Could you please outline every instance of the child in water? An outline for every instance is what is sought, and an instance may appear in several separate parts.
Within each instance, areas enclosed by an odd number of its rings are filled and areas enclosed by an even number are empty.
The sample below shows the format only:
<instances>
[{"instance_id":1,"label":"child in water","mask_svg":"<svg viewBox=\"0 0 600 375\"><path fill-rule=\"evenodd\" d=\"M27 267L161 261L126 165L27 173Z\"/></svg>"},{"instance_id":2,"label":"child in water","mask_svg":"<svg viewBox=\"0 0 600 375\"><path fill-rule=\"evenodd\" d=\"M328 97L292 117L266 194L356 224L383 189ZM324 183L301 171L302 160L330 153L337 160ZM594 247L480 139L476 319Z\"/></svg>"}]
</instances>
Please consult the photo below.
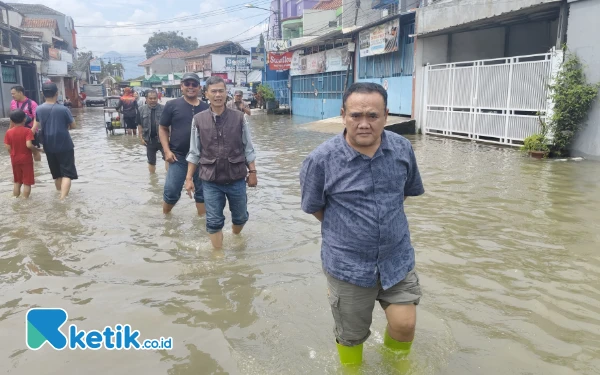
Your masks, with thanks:
<instances>
[{"instance_id":1,"label":"child in water","mask_svg":"<svg viewBox=\"0 0 600 375\"><path fill-rule=\"evenodd\" d=\"M10 112L10 129L7 130L4 140L5 147L10 153L14 179L13 195L18 198L21 194L21 188L24 184L23 197L28 198L31 192L31 186L34 185L34 169L33 165L34 159L37 161L42 160L39 152L33 144L34 135L31 129L24 126L26 121L26 113L20 109Z\"/></svg>"}]
</instances>

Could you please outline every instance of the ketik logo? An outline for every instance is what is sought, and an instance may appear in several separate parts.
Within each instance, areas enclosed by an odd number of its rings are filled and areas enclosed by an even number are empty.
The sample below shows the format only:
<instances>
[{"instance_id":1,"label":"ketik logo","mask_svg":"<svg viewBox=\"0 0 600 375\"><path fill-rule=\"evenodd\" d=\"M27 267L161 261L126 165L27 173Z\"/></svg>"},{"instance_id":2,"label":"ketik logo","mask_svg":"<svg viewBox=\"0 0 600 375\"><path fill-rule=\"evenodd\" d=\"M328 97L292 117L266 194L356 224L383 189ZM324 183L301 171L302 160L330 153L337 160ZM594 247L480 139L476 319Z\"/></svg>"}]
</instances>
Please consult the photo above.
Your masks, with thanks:
<instances>
[{"instance_id":1,"label":"ketik logo","mask_svg":"<svg viewBox=\"0 0 600 375\"><path fill-rule=\"evenodd\" d=\"M269 52L269 70L290 70L293 54L293 52L277 53Z\"/></svg>"}]
</instances>

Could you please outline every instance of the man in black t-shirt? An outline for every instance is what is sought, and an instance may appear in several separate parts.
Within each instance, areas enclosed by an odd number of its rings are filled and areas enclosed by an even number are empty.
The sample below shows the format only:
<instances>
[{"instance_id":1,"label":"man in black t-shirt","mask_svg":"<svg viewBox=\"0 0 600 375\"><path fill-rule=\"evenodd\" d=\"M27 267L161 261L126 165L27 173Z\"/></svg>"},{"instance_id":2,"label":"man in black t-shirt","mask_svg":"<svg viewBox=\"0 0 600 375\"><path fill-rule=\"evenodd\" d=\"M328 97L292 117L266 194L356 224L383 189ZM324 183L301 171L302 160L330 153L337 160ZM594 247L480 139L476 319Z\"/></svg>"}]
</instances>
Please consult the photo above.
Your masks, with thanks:
<instances>
[{"instance_id":1,"label":"man in black t-shirt","mask_svg":"<svg viewBox=\"0 0 600 375\"><path fill-rule=\"evenodd\" d=\"M165 182L163 198L163 213L168 214L179 200L186 177L188 165L186 158L189 151L192 120L194 115L209 108L208 104L201 101L198 97L200 89L200 78L194 73L185 73L182 78L181 89L184 96L167 102L160 118L159 136L164 152L166 161L170 163ZM205 210L202 184L197 170L194 176L195 195L194 193L198 215L205 215Z\"/></svg>"}]
</instances>

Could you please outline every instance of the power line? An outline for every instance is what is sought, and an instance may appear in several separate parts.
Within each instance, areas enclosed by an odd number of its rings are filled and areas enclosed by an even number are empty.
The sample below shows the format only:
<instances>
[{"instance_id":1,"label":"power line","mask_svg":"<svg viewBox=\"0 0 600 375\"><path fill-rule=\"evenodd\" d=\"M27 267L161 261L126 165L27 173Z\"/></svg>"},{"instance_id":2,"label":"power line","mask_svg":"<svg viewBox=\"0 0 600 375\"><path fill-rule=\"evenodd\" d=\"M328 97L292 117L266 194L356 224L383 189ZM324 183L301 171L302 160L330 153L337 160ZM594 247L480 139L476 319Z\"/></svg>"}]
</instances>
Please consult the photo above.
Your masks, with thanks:
<instances>
[{"instance_id":1,"label":"power line","mask_svg":"<svg viewBox=\"0 0 600 375\"><path fill-rule=\"evenodd\" d=\"M76 25L77 28L132 28L157 25L167 23L188 21L205 17L212 17L222 15L236 11L238 11L246 8L245 5L240 4L214 11L200 13L188 16L177 17L169 19L160 20L156 21L152 21L134 24L114 25ZM260 0L256 3L261 5L271 2L268 0Z\"/></svg>"}]
</instances>

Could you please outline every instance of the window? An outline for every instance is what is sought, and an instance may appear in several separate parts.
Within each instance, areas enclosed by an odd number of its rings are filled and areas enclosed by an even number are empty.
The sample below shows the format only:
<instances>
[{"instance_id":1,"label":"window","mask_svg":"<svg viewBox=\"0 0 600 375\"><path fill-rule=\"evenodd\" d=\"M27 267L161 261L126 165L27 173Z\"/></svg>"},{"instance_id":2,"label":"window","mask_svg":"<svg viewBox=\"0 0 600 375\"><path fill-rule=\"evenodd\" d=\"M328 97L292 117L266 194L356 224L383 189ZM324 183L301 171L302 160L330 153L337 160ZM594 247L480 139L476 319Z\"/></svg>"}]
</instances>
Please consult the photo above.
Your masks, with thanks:
<instances>
[{"instance_id":1,"label":"window","mask_svg":"<svg viewBox=\"0 0 600 375\"><path fill-rule=\"evenodd\" d=\"M17 84L17 76L16 67L12 66L2 66L2 79L3 83Z\"/></svg>"}]
</instances>

